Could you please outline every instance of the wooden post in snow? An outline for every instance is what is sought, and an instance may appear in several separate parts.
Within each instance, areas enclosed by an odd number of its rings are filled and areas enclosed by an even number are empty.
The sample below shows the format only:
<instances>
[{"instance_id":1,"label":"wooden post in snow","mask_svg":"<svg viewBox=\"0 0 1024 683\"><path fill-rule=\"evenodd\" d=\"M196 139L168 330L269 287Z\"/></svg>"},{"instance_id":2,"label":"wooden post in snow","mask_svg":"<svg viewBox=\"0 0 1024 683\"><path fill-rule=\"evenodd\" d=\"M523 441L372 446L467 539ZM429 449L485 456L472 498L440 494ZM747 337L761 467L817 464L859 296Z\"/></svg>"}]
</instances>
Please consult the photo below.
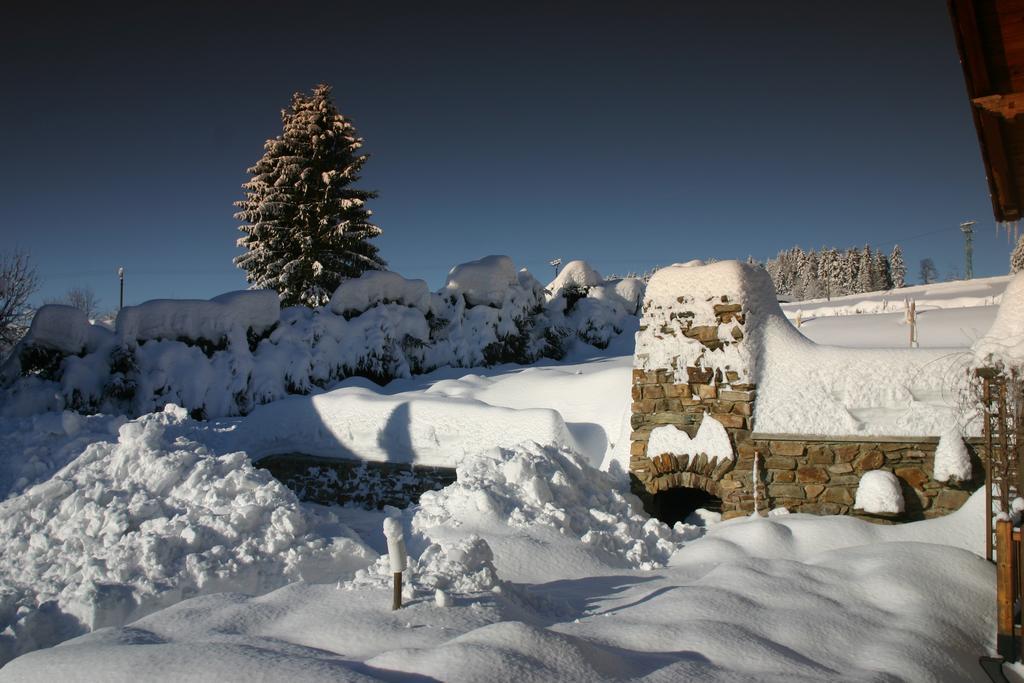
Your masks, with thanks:
<instances>
[{"instance_id":1,"label":"wooden post in snow","mask_svg":"<svg viewBox=\"0 0 1024 683\"><path fill-rule=\"evenodd\" d=\"M407 562L407 556L402 527L398 519L389 516L384 522L383 529L387 540L388 552L393 578L393 591L392 610L396 610L402 607L402 574Z\"/></svg>"},{"instance_id":2,"label":"wooden post in snow","mask_svg":"<svg viewBox=\"0 0 1024 683\"><path fill-rule=\"evenodd\" d=\"M1016 556L1013 538L1013 523L1007 519L999 519L996 524L997 584L997 653L1007 661L1017 661L1017 645L1014 630L1014 605L1016 597L1014 587L1014 567Z\"/></svg>"},{"instance_id":3,"label":"wooden post in snow","mask_svg":"<svg viewBox=\"0 0 1024 683\"><path fill-rule=\"evenodd\" d=\"M907 308L906 319L909 325L910 345L911 348L918 348L918 337L916 313L916 300L911 300Z\"/></svg>"}]
</instances>

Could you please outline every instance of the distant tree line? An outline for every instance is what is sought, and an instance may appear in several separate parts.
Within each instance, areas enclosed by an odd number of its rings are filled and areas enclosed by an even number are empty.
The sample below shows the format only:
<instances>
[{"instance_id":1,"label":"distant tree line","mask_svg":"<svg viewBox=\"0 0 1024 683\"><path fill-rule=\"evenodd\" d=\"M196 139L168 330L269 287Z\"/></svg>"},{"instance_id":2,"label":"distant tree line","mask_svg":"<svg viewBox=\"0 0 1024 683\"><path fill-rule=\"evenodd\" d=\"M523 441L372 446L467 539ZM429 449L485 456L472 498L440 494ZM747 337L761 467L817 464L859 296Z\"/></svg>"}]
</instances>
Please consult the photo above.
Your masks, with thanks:
<instances>
[{"instance_id":1,"label":"distant tree line","mask_svg":"<svg viewBox=\"0 0 1024 683\"><path fill-rule=\"evenodd\" d=\"M843 251L833 248L806 251L798 247L779 252L777 256L763 264L771 279L778 295L797 300L815 299L896 288L905 286L906 269L900 245L896 245L888 256L880 251L874 251L867 245L861 249L852 247Z\"/></svg>"}]
</instances>

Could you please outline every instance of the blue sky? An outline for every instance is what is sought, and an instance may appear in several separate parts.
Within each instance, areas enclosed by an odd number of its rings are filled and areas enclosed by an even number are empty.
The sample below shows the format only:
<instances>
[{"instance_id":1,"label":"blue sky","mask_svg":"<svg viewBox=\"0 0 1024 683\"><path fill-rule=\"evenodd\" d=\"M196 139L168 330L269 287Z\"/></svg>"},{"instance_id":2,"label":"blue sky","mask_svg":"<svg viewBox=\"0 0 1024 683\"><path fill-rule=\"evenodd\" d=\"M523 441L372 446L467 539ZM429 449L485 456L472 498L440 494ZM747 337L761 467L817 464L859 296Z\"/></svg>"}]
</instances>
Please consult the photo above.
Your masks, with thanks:
<instances>
[{"instance_id":1,"label":"blue sky","mask_svg":"<svg viewBox=\"0 0 1024 683\"><path fill-rule=\"evenodd\" d=\"M340 110L354 120L370 154L361 185L381 193L371 206L384 233L377 243L392 269L438 288L451 265L494 253L507 254L546 282L552 257L587 259L602 273L622 273L693 258L766 258L789 246L903 245L912 277L921 258L932 257L943 276L964 271L959 221L976 219L975 275L1005 274L1010 245L997 235L945 3L905 2L698 3L694 2L584 3L455 4L253 3L199 7L139 6L122 9L20 7L1 30L4 143L0 168L2 249L28 249L43 281L37 300L58 296L72 286L92 286L108 309L117 304L117 266L127 270L127 304L162 297L205 298L246 285L232 261L238 234L232 206L265 139L276 135L291 92L329 82Z\"/></svg>"}]
</instances>

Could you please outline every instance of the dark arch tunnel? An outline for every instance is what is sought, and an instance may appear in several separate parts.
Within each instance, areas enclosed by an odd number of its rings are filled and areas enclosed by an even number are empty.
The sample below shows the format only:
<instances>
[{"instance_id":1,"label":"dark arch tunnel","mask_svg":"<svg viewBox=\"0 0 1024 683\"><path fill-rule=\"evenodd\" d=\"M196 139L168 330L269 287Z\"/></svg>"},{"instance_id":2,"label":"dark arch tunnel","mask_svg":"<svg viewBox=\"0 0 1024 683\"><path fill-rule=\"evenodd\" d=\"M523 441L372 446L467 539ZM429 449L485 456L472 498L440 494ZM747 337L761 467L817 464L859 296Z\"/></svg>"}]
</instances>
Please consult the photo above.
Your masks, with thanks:
<instances>
[{"instance_id":1,"label":"dark arch tunnel","mask_svg":"<svg viewBox=\"0 0 1024 683\"><path fill-rule=\"evenodd\" d=\"M696 488L676 487L647 496L643 498L645 510L652 516L670 526L674 525L678 521L685 521L687 517L700 507L713 512L722 512L722 502L720 498L701 489Z\"/></svg>"}]
</instances>

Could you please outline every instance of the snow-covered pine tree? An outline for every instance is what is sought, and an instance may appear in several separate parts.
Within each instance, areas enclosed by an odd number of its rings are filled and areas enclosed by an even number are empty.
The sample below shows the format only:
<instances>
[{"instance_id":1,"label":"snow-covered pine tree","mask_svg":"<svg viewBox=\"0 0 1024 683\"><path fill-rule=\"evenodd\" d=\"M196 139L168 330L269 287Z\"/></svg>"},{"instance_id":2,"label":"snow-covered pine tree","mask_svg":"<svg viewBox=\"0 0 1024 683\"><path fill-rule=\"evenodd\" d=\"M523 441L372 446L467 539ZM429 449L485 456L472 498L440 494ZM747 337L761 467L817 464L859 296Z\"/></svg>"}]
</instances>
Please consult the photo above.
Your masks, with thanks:
<instances>
[{"instance_id":1,"label":"snow-covered pine tree","mask_svg":"<svg viewBox=\"0 0 1024 683\"><path fill-rule=\"evenodd\" d=\"M1024 235L1021 235L1010 257L1010 272L1015 273L1024 272Z\"/></svg>"},{"instance_id":2,"label":"snow-covered pine tree","mask_svg":"<svg viewBox=\"0 0 1024 683\"><path fill-rule=\"evenodd\" d=\"M876 289L885 290L889 290L893 288L890 263L884 253L877 250L874 254L874 270L872 275L876 280Z\"/></svg>"},{"instance_id":3,"label":"snow-covered pine tree","mask_svg":"<svg viewBox=\"0 0 1024 683\"><path fill-rule=\"evenodd\" d=\"M380 228L370 222L371 211L364 204L377 193L353 188L368 155L359 152L363 144L352 125L331 102L329 85L316 85L311 96L295 92L289 110L282 110L283 134L264 143L264 156L248 170L252 178L244 184L245 198L234 204L240 209L234 216L244 222L238 244L247 251L234 259L237 266L245 271L251 288L277 290L283 305L324 305L343 279L355 277L368 270L385 269L386 263L378 256L378 249L369 240L382 234Z\"/></svg>"},{"instance_id":4,"label":"snow-covered pine tree","mask_svg":"<svg viewBox=\"0 0 1024 683\"><path fill-rule=\"evenodd\" d=\"M905 286L906 266L904 261L901 247L898 244L893 247L890 257L890 270L892 282L892 287L897 288L901 288Z\"/></svg>"},{"instance_id":5,"label":"snow-covered pine tree","mask_svg":"<svg viewBox=\"0 0 1024 683\"><path fill-rule=\"evenodd\" d=\"M866 245L860 255L858 271L856 292L861 293L875 291L877 288L873 276L873 262L870 247Z\"/></svg>"}]
</instances>

